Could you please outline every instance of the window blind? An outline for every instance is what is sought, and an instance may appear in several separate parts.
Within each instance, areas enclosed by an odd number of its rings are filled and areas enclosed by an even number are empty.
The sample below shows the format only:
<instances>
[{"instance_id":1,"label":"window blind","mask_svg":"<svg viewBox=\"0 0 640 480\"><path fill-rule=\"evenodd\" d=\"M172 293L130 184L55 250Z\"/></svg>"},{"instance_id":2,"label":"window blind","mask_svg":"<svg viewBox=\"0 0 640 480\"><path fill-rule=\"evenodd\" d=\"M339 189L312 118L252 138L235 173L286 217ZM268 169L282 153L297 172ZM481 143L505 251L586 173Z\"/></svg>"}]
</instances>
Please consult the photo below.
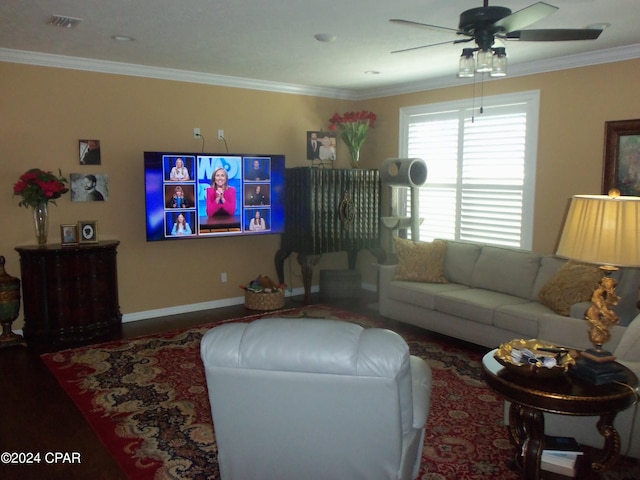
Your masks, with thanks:
<instances>
[{"instance_id":1,"label":"window blind","mask_svg":"<svg viewBox=\"0 0 640 480\"><path fill-rule=\"evenodd\" d=\"M535 145L537 141L537 96L532 100L528 98L514 102L512 97L506 98L493 97L480 116L466 106L451 104L440 105L440 109L414 107L404 112L404 121L401 120L401 144L406 150L400 154L410 158L423 158L428 165L427 183L419 189L419 215L424 219L419 230L421 240L429 241L436 238L468 240L530 249L535 173ZM410 195L406 195L406 211L410 211Z\"/></svg>"}]
</instances>

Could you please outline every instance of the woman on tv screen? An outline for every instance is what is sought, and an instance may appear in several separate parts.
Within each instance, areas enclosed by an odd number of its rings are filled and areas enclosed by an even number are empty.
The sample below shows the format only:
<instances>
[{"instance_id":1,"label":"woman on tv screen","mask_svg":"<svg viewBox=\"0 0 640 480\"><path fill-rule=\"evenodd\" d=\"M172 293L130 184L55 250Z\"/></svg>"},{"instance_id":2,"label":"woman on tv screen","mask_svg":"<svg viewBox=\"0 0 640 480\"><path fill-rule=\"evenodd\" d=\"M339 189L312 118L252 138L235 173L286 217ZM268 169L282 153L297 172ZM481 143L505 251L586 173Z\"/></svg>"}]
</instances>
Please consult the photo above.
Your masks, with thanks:
<instances>
[{"instance_id":1,"label":"woman on tv screen","mask_svg":"<svg viewBox=\"0 0 640 480\"><path fill-rule=\"evenodd\" d=\"M207 189L206 206L206 210L207 216L211 217L219 215L234 215L236 210L236 189L228 184L228 176L227 171L221 167L214 171L212 178L211 187Z\"/></svg>"}]
</instances>

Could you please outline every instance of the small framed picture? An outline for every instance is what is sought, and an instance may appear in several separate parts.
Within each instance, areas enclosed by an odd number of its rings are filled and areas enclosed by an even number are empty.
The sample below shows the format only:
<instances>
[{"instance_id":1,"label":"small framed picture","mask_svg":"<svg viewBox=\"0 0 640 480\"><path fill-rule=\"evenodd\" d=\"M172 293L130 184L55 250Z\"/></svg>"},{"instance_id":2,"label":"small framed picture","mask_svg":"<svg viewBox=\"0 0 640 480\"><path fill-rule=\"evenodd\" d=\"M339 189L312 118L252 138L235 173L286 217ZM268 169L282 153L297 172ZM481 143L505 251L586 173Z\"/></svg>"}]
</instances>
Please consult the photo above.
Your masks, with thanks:
<instances>
[{"instance_id":1,"label":"small framed picture","mask_svg":"<svg viewBox=\"0 0 640 480\"><path fill-rule=\"evenodd\" d=\"M619 189L622 195L636 196L640 194L640 141L640 119L609 121L605 122L605 146L603 174L602 194L606 195L610 189L615 188Z\"/></svg>"},{"instance_id":2,"label":"small framed picture","mask_svg":"<svg viewBox=\"0 0 640 480\"><path fill-rule=\"evenodd\" d=\"M109 195L108 175L100 173L91 174L75 173L70 173L71 202L83 202L106 201Z\"/></svg>"},{"instance_id":3,"label":"small framed picture","mask_svg":"<svg viewBox=\"0 0 640 480\"><path fill-rule=\"evenodd\" d=\"M97 225L97 221L79 221L78 225L79 243L98 243Z\"/></svg>"},{"instance_id":4,"label":"small framed picture","mask_svg":"<svg viewBox=\"0 0 640 480\"><path fill-rule=\"evenodd\" d=\"M333 162L336 158L337 135L335 131L307 131L307 160L325 162Z\"/></svg>"},{"instance_id":5,"label":"small framed picture","mask_svg":"<svg viewBox=\"0 0 640 480\"><path fill-rule=\"evenodd\" d=\"M78 245L78 224L60 224L61 239L61 243L63 246L68 245Z\"/></svg>"},{"instance_id":6,"label":"small framed picture","mask_svg":"<svg viewBox=\"0 0 640 480\"><path fill-rule=\"evenodd\" d=\"M94 139L79 139L79 160L81 165L101 165L101 155L100 140Z\"/></svg>"}]
</instances>

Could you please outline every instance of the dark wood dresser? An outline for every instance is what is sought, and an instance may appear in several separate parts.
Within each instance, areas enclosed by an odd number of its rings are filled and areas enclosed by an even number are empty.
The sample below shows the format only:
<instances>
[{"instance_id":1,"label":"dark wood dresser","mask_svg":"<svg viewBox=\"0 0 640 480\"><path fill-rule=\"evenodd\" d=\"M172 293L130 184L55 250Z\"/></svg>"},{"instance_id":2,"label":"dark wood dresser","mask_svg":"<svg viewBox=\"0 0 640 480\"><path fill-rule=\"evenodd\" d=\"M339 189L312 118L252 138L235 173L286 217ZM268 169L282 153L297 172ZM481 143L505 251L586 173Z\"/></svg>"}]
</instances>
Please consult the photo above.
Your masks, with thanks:
<instances>
[{"instance_id":1,"label":"dark wood dresser","mask_svg":"<svg viewBox=\"0 0 640 480\"><path fill-rule=\"evenodd\" d=\"M297 259L301 267L306 301L309 299L313 268L323 253L346 251L348 256L349 269L355 268L357 253L362 249L370 250L379 260L383 253L380 248L380 179L378 170L360 169L325 169L309 167L285 169L285 231L281 237L281 247L275 257L276 269L280 283L284 283L284 261L293 251L298 253Z\"/></svg>"},{"instance_id":2,"label":"dark wood dresser","mask_svg":"<svg viewBox=\"0 0 640 480\"><path fill-rule=\"evenodd\" d=\"M27 341L39 341L55 345L82 343L87 341L119 338L121 331L121 315L118 297L117 266L116 260L118 241L103 241L93 244L30 246L15 247L20 256L24 321L24 336Z\"/></svg>"}]
</instances>

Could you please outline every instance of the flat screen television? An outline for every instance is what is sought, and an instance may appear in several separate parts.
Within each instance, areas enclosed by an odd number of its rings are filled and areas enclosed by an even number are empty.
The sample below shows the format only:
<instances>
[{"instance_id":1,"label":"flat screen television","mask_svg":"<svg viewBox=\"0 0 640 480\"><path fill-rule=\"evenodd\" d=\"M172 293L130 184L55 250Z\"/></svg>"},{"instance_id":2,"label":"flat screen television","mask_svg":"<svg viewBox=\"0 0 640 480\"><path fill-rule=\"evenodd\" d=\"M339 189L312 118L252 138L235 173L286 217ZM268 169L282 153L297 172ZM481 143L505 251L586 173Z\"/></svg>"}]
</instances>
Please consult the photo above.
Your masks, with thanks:
<instances>
[{"instance_id":1,"label":"flat screen television","mask_svg":"<svg viewBox=\"0 0 640 480\"><path fill-rule=\"evenodd\" d=\"M280 154L233 154L144 151L144 169L146 216L146 241L158 241L240 235L257 235L282 233L284 229L284 184L285 156Z\"/></svg>"}]
</instances>

